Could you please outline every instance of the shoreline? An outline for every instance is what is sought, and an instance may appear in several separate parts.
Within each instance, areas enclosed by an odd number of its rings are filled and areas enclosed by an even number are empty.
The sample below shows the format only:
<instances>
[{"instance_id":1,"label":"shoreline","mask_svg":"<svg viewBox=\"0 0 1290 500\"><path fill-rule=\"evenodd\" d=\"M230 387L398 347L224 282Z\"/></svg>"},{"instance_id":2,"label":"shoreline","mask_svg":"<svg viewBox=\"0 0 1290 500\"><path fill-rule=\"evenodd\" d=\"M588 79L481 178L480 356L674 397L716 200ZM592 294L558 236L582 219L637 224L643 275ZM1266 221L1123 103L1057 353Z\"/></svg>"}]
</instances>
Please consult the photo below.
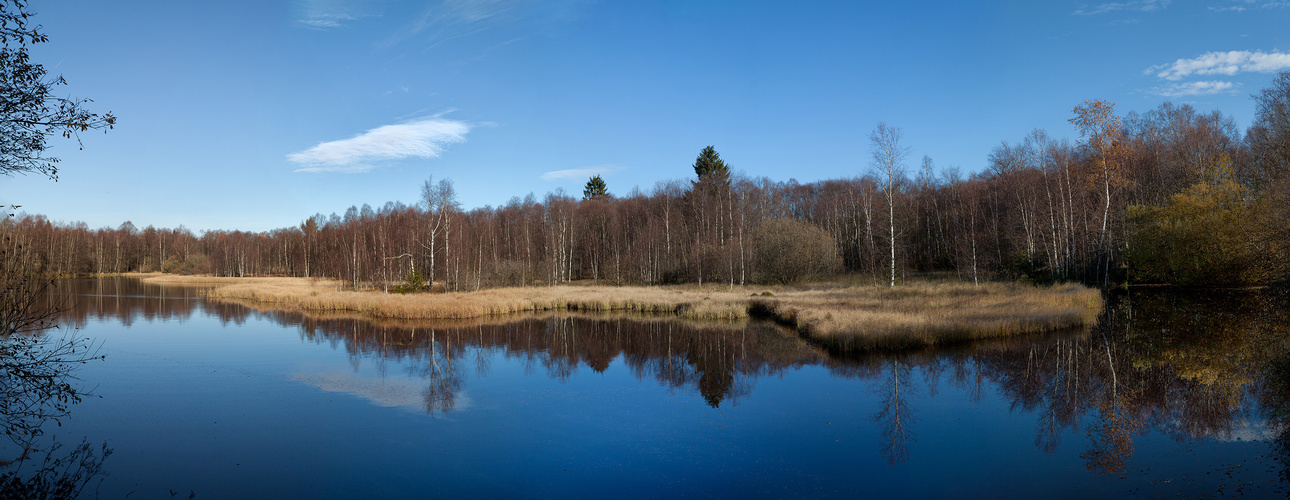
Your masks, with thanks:
<instances>
[{"instance_id":1,"label":"shoreline","mask_svg":"<svg viewBox=\"0 0 1290 500\"><path fill-rule=\"evenodd\" d=\"M1094 326L1105 304L1099 291L1074 284L1034 286L1011 283L912 283L893 288L872 285L820 284L802 287L704 287L681 285L643 287L569 284L552 287L495 288L471 292L392 294L376 291L343 290L339 281L314 278L263 277L241 278L128 273L123 275L157 285L208 287L207 298L268 309L319 314L344 314L380 320L460 320L530 313L570 312L577 313L625 313L649 317L672 317L687 320L729 322L763 317L796 331L802 338L839 353L915 348Z\"/></svg>"}]
</instances>

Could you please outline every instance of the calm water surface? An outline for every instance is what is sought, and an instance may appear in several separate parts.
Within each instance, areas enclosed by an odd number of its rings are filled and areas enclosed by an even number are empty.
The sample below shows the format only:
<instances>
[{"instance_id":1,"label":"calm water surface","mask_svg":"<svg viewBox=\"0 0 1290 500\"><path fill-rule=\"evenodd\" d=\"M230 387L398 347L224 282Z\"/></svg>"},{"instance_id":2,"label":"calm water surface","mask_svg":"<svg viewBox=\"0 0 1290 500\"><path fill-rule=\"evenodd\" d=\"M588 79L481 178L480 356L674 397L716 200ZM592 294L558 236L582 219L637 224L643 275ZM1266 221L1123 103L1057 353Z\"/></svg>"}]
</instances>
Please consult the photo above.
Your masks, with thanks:
<instances>
[{"instance_id":1,"label":"calm water surface","mask_svg":"<svg viewBox=\"0 0 1290 500\"><path fill-rule=\"evenodd\" d=\"M49 432L68 442L106 443L114 451L103 466L109 475L86 492L106 498L183 498L298 498L517 496L556 497L951 497L1285 496L1290 462L1290 356L1286 298L1275 293L1203 294L1136 293L1113 302L1101 326L1091 330L914 353L835 358L770 324L699 324L625 317L532 317L467 324L372 323L349 318L311 318L204 301L195 290L146 286L127 278L65 281L57 292L77 305L60 322L100 342L107 359L83 365L77 377L97 395L72 408L70 417Z\"/></svg>"}]
</instances>

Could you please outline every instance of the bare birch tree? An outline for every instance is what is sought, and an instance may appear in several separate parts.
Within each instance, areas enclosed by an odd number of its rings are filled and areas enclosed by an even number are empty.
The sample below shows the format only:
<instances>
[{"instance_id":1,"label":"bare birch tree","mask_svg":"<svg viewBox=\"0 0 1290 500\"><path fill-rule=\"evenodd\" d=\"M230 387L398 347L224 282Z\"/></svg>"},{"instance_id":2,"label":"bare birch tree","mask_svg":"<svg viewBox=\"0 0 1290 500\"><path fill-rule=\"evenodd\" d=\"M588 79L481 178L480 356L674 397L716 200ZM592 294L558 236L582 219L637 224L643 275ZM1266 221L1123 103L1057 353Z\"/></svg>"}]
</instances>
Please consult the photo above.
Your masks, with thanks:
<instances>
[{"instance_id":1,"label":"bare birch tree","mask_svg":"<svg viewBox=\"0 0 1290 500\"><path fill-rule=\"evenodd\" d=\"M433 289L436 268L435 261L438 247L436 243L439 235L446 233L450 218L458 205L451 179L441 179L436 185L430 177L424 183L422 187L421 203L425 211L427 236L429 243L422 241L421 245L429 251L430 263L427 280ZM445 238L445 260L448 251Z\"/></svg>"},{"instance_id":2,"label":"bare birch tree","mask_svg":"<svg viewBox=\"0 0 1290 500\"><path fill-rule=\"evenodd\" d=\"M880 122L870 136L873 166L882 184L889 210L890 287L894 287L895 281L896 259L896 234L894 211L896 189L905 172L904 162L911 152L909 147L899 145L903 134L901 129L897 127L890 127Z\"/></svg>"}]
</instances>

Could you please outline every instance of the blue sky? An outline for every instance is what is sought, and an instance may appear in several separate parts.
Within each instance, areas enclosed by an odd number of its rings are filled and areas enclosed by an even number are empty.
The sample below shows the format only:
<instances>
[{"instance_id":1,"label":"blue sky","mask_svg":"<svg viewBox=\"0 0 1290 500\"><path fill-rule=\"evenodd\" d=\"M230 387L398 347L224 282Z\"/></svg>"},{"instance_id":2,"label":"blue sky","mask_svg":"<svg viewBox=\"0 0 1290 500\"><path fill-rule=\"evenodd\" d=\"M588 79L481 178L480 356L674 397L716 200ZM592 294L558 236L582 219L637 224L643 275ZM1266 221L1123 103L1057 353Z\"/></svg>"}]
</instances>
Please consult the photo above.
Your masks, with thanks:
<instances>
[{"instance_id":1,"label":"blue sky","mask_svg":"<svg viewBox=\"0 0 1290 500\"><path fill-rule=\"evenodd\" d=\"M351 205L415 202L425 178L452 178L464 208L503 204L513 196L542 195L559 187L578 195L589 174L600 172L615 195L694 175L690 165L701 148L712 144L736 170L755 177L806 182L864 174L870 169L868 135L880 121L903 129L912 168L927 154L939 168L979 171L998 142L1019 140L1035 127L1074 141L1077 134L1067 122L1073 108L1086 99L1108 99L1123 113L1150 110L1166 100L1230 114L1243 131L1254 117L1250 97L1290 64L1290 2L1274 0L1071 2L673 2L474 0L415 2L340 0L181 2L107 2L33 0L31 8L51 39L32 48L35 59L68 81L64 94L95 99L91 109L116 113L120 124L108 133L86 132L81 151L74 141L53 138L51 153L63 159L58 183L36 175L0 178L0 201L64 222L84 221L92 228L116 225L261 230L295 225L314 213L342 213Z\"/></svg>"}]
</instances>

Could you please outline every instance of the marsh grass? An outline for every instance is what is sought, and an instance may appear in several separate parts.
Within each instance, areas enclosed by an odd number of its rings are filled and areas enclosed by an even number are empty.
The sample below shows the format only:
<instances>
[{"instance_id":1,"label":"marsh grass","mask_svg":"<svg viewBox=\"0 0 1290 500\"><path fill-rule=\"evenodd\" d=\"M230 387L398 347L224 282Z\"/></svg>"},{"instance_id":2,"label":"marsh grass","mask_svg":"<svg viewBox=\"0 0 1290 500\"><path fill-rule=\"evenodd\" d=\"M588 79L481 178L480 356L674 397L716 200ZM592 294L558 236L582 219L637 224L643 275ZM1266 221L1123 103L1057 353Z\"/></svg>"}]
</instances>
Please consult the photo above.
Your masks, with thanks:
<instances>
[{"instance_id":1,"label":"marsh grass","mask_svg":"<svg viewBox=\"0 0 1290 500\"><path fill-rule=\"evenodd\" d=\"M695 320L737 320L747 318L747 300L737 292L718 292L710 290L670 288L579 286L503 288L460 293L387 294L376 291L343 291L335 281L298 278L248 278L246 282L228 283L194 280L194 286L215 286L206 293L208 297L217 300L237 299L271 306L278 309L323 312L350 312L374 318L405 319L466 319L522 313L537 313L553 311L574 312L625 312L650 315L668 315ZM160 284L178 284L183 281L167 275L163 278L146 278L148 282Z\"/></svg>"},{"instance_id":2,"label":"marsh grass","mask_svg":"<svg viewBox=\"0 0 1290 500\"><path fill-rule=\"evenodd\" d=\"M669 316L693 321L738 321L753 316L767 317L832 350L839 352L920 347L1051 331L1095 324L1104 304L1099 291L1071 284L1044 287L998 283L979 285L950 282L913 283L893 288L875 286L816 285L808 287L730 288L684 286L626 287L568 285L553 287L501 288L462 293L388 294L377 291L349 291L333 280L298 278L224 278L153 275L141 279L154 284L210 287L206 295L213 300L236 302L262 309L298 311L313 317L336 315L392 320L462 320L530 313L618 313L652 316Z\"/></svg>"},{"instance_id":3,"label":"marsh grass","mask_svg":"<svg viewBox=\"0 0 1290 500\"><path fill-rule=\"evenodd\" d=\"M836 351L850 351L920 347L1067 329L1095 324L1104 304L1099 291L1071 284L1040 287L1012 284L990 283L979 286L963 283L926 283L893 288L868 286L811 290L752 300L751 309L754 314L767 316L795 329L808 338Z\"/></svg>"},{"instance_id":4,"label":"marsh grass","mask_svg":"<svg viewBox=\"0 0 1290 500\"><path fill-rule=\"evenodd\" d=\"M344 321L361 321L375 328L432 328L441 329L485 327L510 324L520 319L536 319L543 320L553 318L563 319L572 318L603 321L623 319L638 322L663 321L704 329L742 329L748 321L748 317L732 320L719 320L685 319L667 315L634 313L629 311L610 311L594 312L557 310L453 319L423 319L376 317L351 311L285 310L280 307L262 302L242 299L218 299L223 303L235 304L263 314L297 314L301 320L315 322Z\"/></svg>"}]
</instances>

